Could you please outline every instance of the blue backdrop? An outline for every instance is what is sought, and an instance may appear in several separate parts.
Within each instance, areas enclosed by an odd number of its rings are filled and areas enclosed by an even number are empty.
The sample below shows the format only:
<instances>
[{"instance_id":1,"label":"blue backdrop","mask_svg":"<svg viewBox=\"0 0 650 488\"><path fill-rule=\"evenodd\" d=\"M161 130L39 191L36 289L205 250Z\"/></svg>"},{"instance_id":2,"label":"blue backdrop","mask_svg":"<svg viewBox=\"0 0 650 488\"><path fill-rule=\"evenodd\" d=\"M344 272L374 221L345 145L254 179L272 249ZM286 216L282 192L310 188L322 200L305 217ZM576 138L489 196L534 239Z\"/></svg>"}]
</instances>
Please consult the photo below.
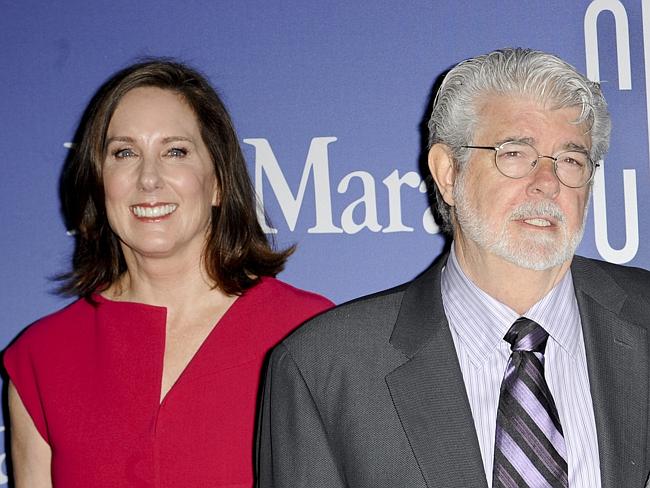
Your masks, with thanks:
<instances>
[{"instance_id":1,"label":"blue backdrop","mask_svg":"<svg viewBox=\"0 0 650 488\"><path fill-rule=\"evenodd\" d=\"M59 175L80 116L94 91L115 71L141 57L159 55L176 57L202 69L219 89L234 118L256 188L271 222L264 225L281 246L296 242L299 248L281 278L298 286L314 290L340 302L408 280L425 268L439 253L444 243L429 215L419 165L421 154L421 123L427 111L432 85L438 76L461 59L506 46L524 46L554 52L603 84L613 118L612 148L595 182L591 214L579 253L629 265L650 267L648 174L649 166L650 1L642 0L617 1L511 0L473 2L415 0L398 5L395 1L266 1L72 0L55 2L3 0L0 18L0 112L2 171L0 198L0 305L3 312L0 340L4 346L29 323L67 302L53 294L50 277L67 268L72 244L63 225L57 193ZM0 486L6 482L4 462L0 470Z\"/></svg>"}]
</instances>

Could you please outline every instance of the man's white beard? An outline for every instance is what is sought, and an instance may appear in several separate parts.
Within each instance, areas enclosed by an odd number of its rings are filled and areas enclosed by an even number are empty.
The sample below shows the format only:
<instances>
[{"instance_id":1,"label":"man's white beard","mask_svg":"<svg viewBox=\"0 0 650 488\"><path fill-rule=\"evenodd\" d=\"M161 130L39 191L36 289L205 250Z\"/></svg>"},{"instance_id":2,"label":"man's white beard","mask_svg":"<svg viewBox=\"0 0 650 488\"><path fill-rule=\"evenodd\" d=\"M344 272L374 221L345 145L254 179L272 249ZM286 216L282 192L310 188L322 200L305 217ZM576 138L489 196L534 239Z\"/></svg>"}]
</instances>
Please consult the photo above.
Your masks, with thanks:
<instances>
[{"instance_id":1,"label":"man's white beard","mask_svg":"<svg viewBox=\"0 0 650 488\"><path fill-rule=\"evenodd\" d=\"M534 270L545 270L559 265L572 258L583 236L588 206L586 204L581 225L573 234L569 233L564 212L556 203L549 201L525 202L516 207L499 228L492 228L466 195L463 175L459 175L453 190L455 204L454 211L457 226L464 236L485 250L511 263L523 268ZM553 218L556 222L559 232L552 233L532 232L520 232L519 240L510 234L512 221L538 217L545 216Z\"/></svg>"}]
</instances>

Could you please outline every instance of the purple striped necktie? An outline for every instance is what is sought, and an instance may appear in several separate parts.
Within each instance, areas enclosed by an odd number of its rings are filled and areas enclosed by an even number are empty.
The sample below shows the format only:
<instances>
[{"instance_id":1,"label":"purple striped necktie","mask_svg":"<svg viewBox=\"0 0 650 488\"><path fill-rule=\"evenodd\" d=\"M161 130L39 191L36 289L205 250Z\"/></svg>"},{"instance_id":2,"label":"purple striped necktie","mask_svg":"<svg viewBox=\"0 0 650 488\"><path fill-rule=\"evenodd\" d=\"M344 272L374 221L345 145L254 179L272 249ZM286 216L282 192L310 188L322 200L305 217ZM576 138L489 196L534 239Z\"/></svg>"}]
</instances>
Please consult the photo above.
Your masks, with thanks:
<instances>
[{"instance_id":1,"label":"purple striped necktie","mask_svg":"<svg viewBox=\"0 0 650 488\"><path fill-rule=\"evenodd\" d=\"M519 317L503 338L511 344L511 353L501 386L497 418L493 475L493 488L568 488L568 479L566 447L557 410L544 376L544 352L549 334L537 323L524 317Z\"/></svg>"}]
</instances>

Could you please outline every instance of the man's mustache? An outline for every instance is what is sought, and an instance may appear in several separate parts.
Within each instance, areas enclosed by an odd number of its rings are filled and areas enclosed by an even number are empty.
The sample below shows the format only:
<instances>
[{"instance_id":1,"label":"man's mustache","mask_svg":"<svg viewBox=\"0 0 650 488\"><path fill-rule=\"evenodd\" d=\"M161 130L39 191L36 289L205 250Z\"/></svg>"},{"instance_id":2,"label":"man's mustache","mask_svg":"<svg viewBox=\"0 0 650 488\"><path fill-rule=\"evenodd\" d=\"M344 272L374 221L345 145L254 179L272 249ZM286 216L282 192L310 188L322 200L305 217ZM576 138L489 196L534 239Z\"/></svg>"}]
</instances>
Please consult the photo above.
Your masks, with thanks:
<instances>
[{"instance_id":1,"label":"man's mustache","mask_svg":"<svg viewBox=\"0 0 650 488\"><path fill-rule=\"evenodd\" d=\"M516 207L510 215L510 220L519 220L540 217L549 217L558 222L559 223L565 223L566 217L561 208L556 203L549 201L540 201L538 202L524 202Z\"/></svg>"}]
</instances>

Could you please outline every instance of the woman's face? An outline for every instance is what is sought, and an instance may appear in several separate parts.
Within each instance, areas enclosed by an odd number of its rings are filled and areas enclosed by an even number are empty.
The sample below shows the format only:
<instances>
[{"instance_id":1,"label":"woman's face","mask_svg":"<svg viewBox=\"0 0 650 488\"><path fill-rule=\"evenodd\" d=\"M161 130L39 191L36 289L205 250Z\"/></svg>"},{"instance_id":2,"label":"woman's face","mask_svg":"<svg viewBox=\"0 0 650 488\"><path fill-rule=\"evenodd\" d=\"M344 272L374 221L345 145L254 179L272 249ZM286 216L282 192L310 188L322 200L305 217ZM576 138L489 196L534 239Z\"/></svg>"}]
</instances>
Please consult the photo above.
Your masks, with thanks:
<instances>
[{"instance_id":1,"label":"woman's face","mask_svg":"<svg viewBox=\"0 0 650 488\"><path fill-rule=\"evenodd\" d=\"M102 168L106 210L109 224L121 241L127 264L133 263L133 259L173 257L188 262L199 262L210 223L212 207L218 204L218 191L212 160L204 142L193 110L174 92L153 87L141 87L129 91L120 101L108 126L104 159Z\"/></svg>"}]
</instances>

